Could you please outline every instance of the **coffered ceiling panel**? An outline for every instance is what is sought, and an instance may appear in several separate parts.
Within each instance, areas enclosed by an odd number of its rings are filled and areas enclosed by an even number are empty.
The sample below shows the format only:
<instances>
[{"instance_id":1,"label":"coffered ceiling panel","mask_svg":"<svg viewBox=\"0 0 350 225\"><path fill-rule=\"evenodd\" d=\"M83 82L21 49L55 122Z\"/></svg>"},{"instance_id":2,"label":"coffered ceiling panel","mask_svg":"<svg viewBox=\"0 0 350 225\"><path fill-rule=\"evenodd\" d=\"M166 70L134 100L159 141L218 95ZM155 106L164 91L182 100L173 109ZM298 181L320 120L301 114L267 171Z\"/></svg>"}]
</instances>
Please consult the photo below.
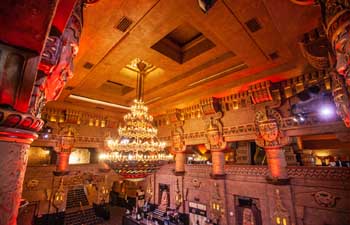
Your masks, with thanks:
<instances>
[{"instance_id":1,"label":"coffered ceiling panel","mask_svg":"<svg viewBox=\"0 0 350 225\"><path fill-rule=\"evenodd\" d=\"M203 13L196 0L180 0L176 1L160 0L127 0L121 1L103 0L85 9L84 28L79 53L75 62L74 78L70 82L60 98L61 102L72 100L68 96L72 94L129 106L135 96L136 78L137 73L127 66L138 57L151 65L145 80L145 100L153 113L164 111L168 108L183 107L206 96L221 96L242 89L251 83L266 79L284 79L298 75L308 69L306 62L301 56L297 44L302 34L317 26L320 16L318 7L302 7L294 5L286 0L218 0L208 13ZM74 104L82 104L77 99ZM108 110L116 111L109 107Z\"/></svg>"}]
</instances>

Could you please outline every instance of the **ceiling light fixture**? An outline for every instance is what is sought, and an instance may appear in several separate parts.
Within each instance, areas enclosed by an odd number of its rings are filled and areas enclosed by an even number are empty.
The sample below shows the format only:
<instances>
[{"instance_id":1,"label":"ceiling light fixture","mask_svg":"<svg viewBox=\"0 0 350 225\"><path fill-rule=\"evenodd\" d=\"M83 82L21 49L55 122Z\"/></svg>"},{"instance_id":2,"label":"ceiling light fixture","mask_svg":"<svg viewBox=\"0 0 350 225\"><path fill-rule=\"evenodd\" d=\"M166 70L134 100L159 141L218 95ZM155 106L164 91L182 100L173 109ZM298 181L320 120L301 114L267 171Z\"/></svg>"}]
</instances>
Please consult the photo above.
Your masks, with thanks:
<instances>
[{"instance_id":1,"label":"ceiling light fixture","mask_svg":"<svg viewBox=\"0 0 350 225\"><path fill-rule=\"evenodd\" d=\"M87 102L96 104L103 105L116 108L127 110L129 110L132 108L130 107L121 105L113 103L111 103L99 100L89 98L72 94L68 96L70 97L69 98L78 100Z\"/></svg>"},{"instance_id":2,"label":"ceiling light fixture","mask_svg":"<svg viewBox=\"0 0 350 225\"><path fill-rule=\"evenodd\" d=\"M105 160L110 167L117 173L125 178L130 180L141 179L154 172L158 169L160 165L172 159L172 156L164 152L165 143L158 140L157 134L158 130L152 125L153 117L148 114L148 108L143 101L144 83L146 65L147 64L140 60L137 64L138 70L136 94L137 92L137 98L135 99L130 112L124 116L125 126L118 129L119 137L114 139L109 136L106 140L106 144L112 151Z\"/></svg>"},{"instance_id":3,"label":"ceiling light fixture","mask_svg":"<svg viewBox=\"0 0 350 225\"><path fill-rule=\"evenodd\" d=\"M230 72L236 72L243 69L247 68L247 65L244 63L240 63L240 64L233 66L225 70L212 75L204 78L195 82L192 83L187 86L190 87L191 87L205 82L213 79L217 77L225 75Z\"/></svg>"},{"instance_id":4,"label":"ceiling light fixture","mask_svg":"<svg viewBox=\"0 0 350 225\"><path fill-rule=\"evenodd\" d=\"M147 104L148 104L156 101L162 98L160 97L156 97L152 99L151 99L144 103Z\"/></svg>"},{"instance_id":5,"label":"ceiling light fixture","mask_svg":"<svg viewBox=\"0 0 350 225\"><path fill-rule=\"evenodd\" d=\"M319 113L322 118L326 119L331 118L335 115L335 111L334 107L333 107L330 105L322 105L319 110Z\"/></svg>"}]
</instances>

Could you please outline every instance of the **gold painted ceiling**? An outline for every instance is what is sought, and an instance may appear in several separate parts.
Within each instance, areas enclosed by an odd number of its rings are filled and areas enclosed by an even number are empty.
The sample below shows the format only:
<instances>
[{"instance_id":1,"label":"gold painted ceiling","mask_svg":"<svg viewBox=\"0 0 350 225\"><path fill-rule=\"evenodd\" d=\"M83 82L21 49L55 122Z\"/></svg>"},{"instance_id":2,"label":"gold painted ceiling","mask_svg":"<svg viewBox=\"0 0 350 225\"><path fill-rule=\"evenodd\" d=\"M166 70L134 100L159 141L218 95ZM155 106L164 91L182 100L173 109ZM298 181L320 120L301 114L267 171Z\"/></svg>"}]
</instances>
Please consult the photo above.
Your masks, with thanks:
<instances>
[{"instance_id":1,"label":"gold painted ceiling","mask_svg":"<svg viewBox=\"0 0 350 225\"><path fill-rule=\"evenodd\" d=\"M320 19L320 9L316 6L304 7L296 5L287 0L218 0L206 14L201 10L197 0L102 0L84 9L84 27L78 55L75 60L74 77L69 81L58 102L48 104L92 110L107 110L121 115L126 113L125 110L83 102L69 97L71 94L123 105L130 106L135 97L136 77L134 63L137 58L144 60L148 64L145 82L145 101L153 114L164 112L170 108L182 108L209 96L224 96L245 89L248 85L265 80L277 81L297 76L311 69L302 56L298 43L304 34L318 26Z\"/></svg>"}]
</instances>

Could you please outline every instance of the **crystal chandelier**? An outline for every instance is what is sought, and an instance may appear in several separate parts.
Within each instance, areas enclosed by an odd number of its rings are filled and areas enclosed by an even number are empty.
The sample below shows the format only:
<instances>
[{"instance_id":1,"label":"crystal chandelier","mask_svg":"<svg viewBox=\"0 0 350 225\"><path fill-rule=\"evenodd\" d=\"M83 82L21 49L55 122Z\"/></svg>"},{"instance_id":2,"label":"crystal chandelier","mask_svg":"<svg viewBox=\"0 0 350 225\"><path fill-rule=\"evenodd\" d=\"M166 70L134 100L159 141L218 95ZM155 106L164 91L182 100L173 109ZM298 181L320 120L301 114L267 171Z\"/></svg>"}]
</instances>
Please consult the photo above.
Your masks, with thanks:
<instances>
[{"instance_id":1,"label":"crystal chandelier","mask_svg":"<svg viewBox=\"0 0 350 225\"><path fill-rule=\"evenodd\" d=\"M148 114L148 109L142 100L143 94L143 80L144 80L146 64L140 60L136 65L138 69L137 86L137 98L135 99L130 112L124 116L125 126L119 128L118 131L119 136L117 139L107 138L106 143L107 145L112 151L105 160L109 165L117 173L128 179L144 178L149 174L154 172L158 169L160 165L172 159L172 156L165 153L164 148L166 143L158 141L157 134L157 129L152 126L153 117Z\"/></svg>"}]
</instances>

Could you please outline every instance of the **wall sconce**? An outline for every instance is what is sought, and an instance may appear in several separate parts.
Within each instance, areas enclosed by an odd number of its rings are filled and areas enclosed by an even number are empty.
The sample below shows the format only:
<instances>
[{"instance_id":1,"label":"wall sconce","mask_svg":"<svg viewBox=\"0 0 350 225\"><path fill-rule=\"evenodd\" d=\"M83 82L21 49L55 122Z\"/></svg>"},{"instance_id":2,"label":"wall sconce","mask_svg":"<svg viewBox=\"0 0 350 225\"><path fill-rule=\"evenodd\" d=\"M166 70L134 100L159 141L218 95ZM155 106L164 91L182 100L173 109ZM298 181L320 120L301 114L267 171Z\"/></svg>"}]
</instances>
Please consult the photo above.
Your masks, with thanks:
<instances>
[{"instance_id":1,"label":"wall sconce","mask_svg":"<svg viewBox=\"0 0 350 225\"><path fill-rule=\"evenodd\" d=\"M61 178L59 187L56 193L54 194L53 205L58 209L62 207L65 200L65 191L63 185L63 178Z\"/></svg>"},{"instance_id":2,"label":"wall sconce","mask_svg":"<svg viewBox=\"0 0 350 225\"><path fill-rule=\"evenodd\" d=\"M93 119L90 118L88 124L88 126L91 126L89 127L94 126L94 124Z\"/></svg>"},{"instance_id":3,"label":"wall sconce","mask_svg":"<svg viewBox=\"0 0 350 225\"><path fill-rule=\"evenodd\" d=\"M214 183L214 188L215 188L212 196L211 205L211 209L213 216L215 220L219 221L224 212L224 210L221 197L219 191L219 187L217 183Z\"/></svg>"},{"instance_id":4,"label":"wall sconce","mask_svg":"<svg viewBox=\"0 0 350 225\"><path fill-rule=\"evenodd\" d=\"M104 200L108 199L109 193L109 189L107 188L106 187L104 183L101 187L100 191L101 197L101 201L106 201Z\"/></svg>"},{"instance_id":5,"label":"wall sconce","mask_svg":"<svg viewBox=\"0 0 350 225\"><path fill-rule=\"evenodd\" d=\"M278 225L289 225L289 215L288 211L284 206L281 199L279 189L276 189L275 192L275 206L273 219L275 224Z\"/></svg>"}]
</instances>

